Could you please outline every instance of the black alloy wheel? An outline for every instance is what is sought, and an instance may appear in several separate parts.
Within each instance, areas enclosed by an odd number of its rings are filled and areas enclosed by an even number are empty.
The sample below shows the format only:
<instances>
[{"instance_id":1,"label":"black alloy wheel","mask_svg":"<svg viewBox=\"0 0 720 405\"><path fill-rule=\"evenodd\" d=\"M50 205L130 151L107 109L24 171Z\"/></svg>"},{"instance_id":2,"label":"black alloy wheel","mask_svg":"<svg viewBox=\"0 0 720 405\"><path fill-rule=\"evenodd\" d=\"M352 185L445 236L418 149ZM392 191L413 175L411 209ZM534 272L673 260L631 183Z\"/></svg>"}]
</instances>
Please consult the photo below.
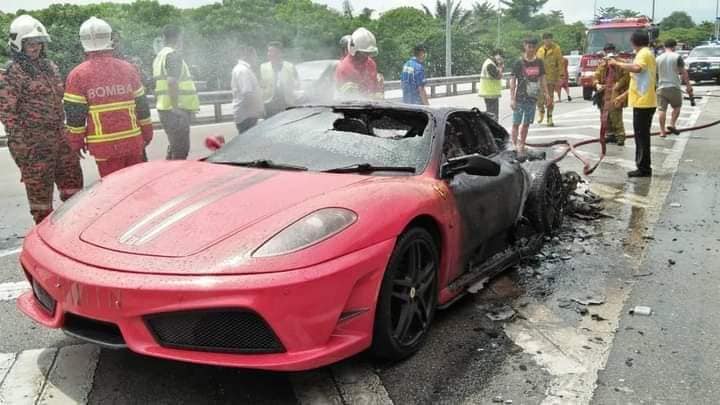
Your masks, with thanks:
<instances>
[{"instance_id":1,"label":"black alloy wheel","mask_svg":"<svg viewBox=\"0 0 720 405\"><path fill-rule=\"evenodd\" d=\"M537 231L549 235L558 230L562 225L564 217L564 209L566 202L563 187L562 178L557 164L540 161L527 163L525 167L533 177L525 209L526 215Z\"/></svg>"},{"instance_id":2,"label":"black alloy wheel","mask_svg":"<svg viewBox=\"0 0 720 405\"><path fill-rule=\"evenodd\" d=\"M437 246L428 231L422 228L412 228L400 236L389 262L382 284L376 311L372 351L378 357L393 360L398 360L408 357L417 351L425 340L435 313L437 302L437 276L439 265L439 255Z\"/></svg>"}]
</instances>

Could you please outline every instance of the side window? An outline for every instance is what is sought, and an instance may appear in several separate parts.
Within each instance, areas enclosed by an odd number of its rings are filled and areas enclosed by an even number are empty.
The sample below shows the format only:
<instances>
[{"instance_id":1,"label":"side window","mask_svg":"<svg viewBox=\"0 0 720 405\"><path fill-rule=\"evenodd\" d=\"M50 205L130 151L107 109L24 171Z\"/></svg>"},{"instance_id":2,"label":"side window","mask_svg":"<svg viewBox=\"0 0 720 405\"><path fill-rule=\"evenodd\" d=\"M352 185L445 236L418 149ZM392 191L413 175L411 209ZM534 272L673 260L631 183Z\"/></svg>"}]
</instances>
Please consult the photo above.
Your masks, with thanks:
<instances>
[{"instance_id":1,"label":"side window","mask_svg":"<svg viewBox=\"0 0 720 405\"><path fill-rule=\"evenodd\" d=\"M449 159L473 153L466 140L468 131L467 125L465 121L458 112L449 116L446 122L445 127L443 150L443 154L446 159Z\"/></svg>"},{"instance_id":2,"label":"side window","mask_svg":"<svg viewBox=\"0 0 720 405\"><path fill-rule=\"evenodd\" d=\"M472 134L473 132L476 147L473 153L478 153L482 155L487 156L497 153L498 149L492 131L483 119L476 114L469 117L472 128Z\"/></svg>"}]
</instances>

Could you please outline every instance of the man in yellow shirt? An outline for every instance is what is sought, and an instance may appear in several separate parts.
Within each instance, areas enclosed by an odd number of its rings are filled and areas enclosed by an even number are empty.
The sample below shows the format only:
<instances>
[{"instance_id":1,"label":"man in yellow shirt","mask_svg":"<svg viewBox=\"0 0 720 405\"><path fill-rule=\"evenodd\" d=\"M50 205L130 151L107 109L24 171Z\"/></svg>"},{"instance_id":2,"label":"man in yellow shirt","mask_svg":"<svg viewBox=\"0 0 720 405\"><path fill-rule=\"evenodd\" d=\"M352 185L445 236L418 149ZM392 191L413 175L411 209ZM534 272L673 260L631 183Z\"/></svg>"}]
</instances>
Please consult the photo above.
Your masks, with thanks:
<instances>
[{"instance_id":1,"label":"man in yellow shirt","mask_svg":"<svg viewBox=\"0 0 720 405\"><path fill-rule=\"evenodd\" d=\"M648 177L652 175L651 163L650 130L657 105L656 88L656 61L652 51L648 48L650 40L647 31L637 30L631 35L631 44L636 53L633 63L623 63L613 59L609 62L609 66L616 66L630 72L631 76L629 90L618 97L615 102L621 103L627 96L629 104L633 109L633 123L636 148L636 170L628 172L628 177Z\"/></svg>"},{"instance_id":2,"label":"man in yellow shirt","mask_svg":"<svg viewBox=\"0 0 720 405\"><path fill-rule=\"evenodd\" d=\"M537 103L537 107L540 114L538 119L538 123L543 123L545 112L547 106L547 126L551 127L554 126L553 119L554 100L553 95L556 87L559 82L564 71L564 59L561 48L554 42L552 33L547 32L543 34L543 45L538 49L536 54L537 58L543 61L545 71L546 87L542 89L544 94L549 94L551 97L539 97Z\"/></svg>"}]
</instances>

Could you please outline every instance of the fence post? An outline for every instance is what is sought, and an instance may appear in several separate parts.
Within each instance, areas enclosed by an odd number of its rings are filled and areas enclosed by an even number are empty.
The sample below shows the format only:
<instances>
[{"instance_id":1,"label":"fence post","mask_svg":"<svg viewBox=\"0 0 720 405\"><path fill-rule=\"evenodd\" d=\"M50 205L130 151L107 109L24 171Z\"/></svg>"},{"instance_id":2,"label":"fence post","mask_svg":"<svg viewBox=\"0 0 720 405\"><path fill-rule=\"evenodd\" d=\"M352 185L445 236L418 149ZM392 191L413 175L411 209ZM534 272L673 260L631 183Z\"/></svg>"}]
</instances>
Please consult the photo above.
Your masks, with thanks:
<instances>
[{"instance_id":1,"label":"fence post","mask_svg":"<svg viewBox=\"0 0 720 405\"><path fill-rule=\"evenodd\" d=\"M432 98L436 97L436 86L432 85L431 87L430 85L430 97Z\"/></svg>"},{"instance_id":2,"label":"fence post","mask_svg":"<svg viewBox=\"0 0 720 405\"><path fill-rule=\"evenodd\" d=\"M453 84L452 87L452 95L457 95L457 84Z\"/></svg>"},{"instance_id":3,"label":"fence post","mask_svg":"<svg viewBox=\"0 0 720 405\"><path fill-rule=\"evenodd\" d=\"M222 104L220 103L215 103L214 105L214 109L215 121L217 122L221 122L222 120Z\"/></svg>"},{"instance_id":4,"label":"fence post","mask_svg":"<svg viewBox=\"0 0 720 405\"><path fill-rule=\"evenodd\" d=\"M473 94L477 93L477 82L473 81L472 84L472 92Z\"/></svg>"}]
</instances>

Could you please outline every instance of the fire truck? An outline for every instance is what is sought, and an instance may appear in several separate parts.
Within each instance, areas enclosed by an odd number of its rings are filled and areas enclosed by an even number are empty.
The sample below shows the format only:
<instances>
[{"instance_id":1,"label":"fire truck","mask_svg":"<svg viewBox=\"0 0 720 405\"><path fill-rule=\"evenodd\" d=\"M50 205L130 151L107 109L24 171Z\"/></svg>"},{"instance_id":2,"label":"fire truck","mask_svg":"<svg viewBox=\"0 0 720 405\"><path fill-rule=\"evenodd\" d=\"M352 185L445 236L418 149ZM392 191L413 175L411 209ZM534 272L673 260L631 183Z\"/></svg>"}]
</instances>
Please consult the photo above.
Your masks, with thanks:
<instances>
[{"instance_id":1,"label":"fire truck","mask_svg":"<svg viewBox=\"0 0 720 405\"><path fill-rule=\"evenodd\" d=\"M583 98L591 101L593 92L593 75L598 65L604 56L602 52L605 44L610 43L615 45L620 59L627 61L632 59L633 51L630 41L631 34L638 29L647 30L650 37L651 43L658 37L659 31L650 18L644 16L631 18L598 18L587 32L586 48L580 62L580 84L583 89Z\"/></svg>"}]
</instances>

